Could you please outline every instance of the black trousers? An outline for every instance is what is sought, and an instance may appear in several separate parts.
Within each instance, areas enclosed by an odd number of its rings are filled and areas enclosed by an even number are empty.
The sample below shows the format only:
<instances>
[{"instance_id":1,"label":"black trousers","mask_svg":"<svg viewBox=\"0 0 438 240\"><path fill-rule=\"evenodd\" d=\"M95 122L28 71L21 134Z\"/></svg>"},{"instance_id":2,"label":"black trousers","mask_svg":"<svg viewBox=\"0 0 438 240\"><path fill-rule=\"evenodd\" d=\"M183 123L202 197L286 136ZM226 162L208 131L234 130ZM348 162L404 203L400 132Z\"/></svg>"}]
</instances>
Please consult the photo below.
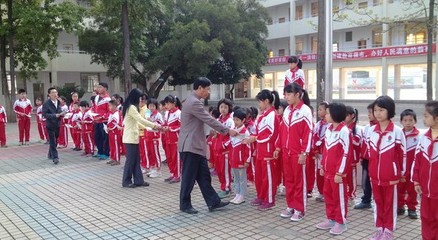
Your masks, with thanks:
<instances>
[{"instance_id":1,"label":"black trousers","mask_svg":"<svg viewBox=\"0 0 438 240\"><path fill-rule=\"evenodd\" d=\"M363 159L361 163L362 167L362 186L364 194L362 197L362 203L368 204L371 203L372 193L372 189L368 170L369 160L367 160Z\"/></svg>"},{"instance_id":2,"label":"black trousers","mask_svg":"<svg viewBox=\"0 0 438 240\"><path fill-rule=\"evenodd\" d=\"M194 153L188 152L180 152L180 158L182 161L182 173L180 195L180 210L188 209L192 207L191 200L191 194L196 180L200 188L202 194L207 206L212 206L216 205L221 201L211 184L211 177L210 172L208 166L208 160L203 156Z\"/></svg>"},{"instance_id":3,"label":"black trousers","mask_svg":"<svg viewBox=\"0 0 438 240\"><path fill-rule=\"evenodd\" d=\"M59 127L57 128L47 128L47 130L49 138L49 145L48 158L53 160L54 159L59 159L58 155L57 146L57 141L59 134Z\"/></svg>"},{"instance_id":4,"label":"black trousers","mask_svg":"<svg viewBox=\"0 0 438 240\"><path fill-rule=\"evenodd\" d=\"M98 150L97 154L109 156L109 147L108 134L105 132L103 123L95 123L94 126L94 136L95 144Z\"/></svg>"},{"instance_id":5,"label":"black trousers","mask_svg":"<svg viewBox=\"0 0 438 240\"><path fill-rule=\"evenodd\" d=\"M140 160L139 145L137 144L123 144L125 145L126 155L126 159L124 167L122 182L122 186L125 187L131 184L132 184L132 180L133 178L133 183L138 186L143 184L144 180L142 172L140 166Z\"/></svg>"}]
</instances>

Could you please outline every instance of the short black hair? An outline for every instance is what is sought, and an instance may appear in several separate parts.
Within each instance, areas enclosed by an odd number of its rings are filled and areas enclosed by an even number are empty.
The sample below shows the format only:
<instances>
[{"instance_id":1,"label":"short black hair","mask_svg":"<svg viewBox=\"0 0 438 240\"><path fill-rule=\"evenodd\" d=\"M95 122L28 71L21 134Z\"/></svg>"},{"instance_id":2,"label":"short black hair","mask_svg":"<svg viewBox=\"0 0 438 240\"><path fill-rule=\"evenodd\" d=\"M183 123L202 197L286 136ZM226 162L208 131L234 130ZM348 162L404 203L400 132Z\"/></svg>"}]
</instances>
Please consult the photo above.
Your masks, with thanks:
<instances>
[{"instance_id":1,"label":"short black hair","mask_svg":"<svg viewBox=\"0 0 438 240\"><path fill-rule=\"evenodd\" d=\"M80 103L78 102L72 102L73 105L78 105L79 107Z\"/></svg>"},{"instance_id":2,"label":"short black hair","mask_svg":"<svg viewBox=\"0 0 438 240\"><path fill-rule=\"evenodd\" d=\"M118 104L116 100L115 100L111 100L108 102L110 105L117 106Z\"/></svg>"},{"instance_id":3,"label":"short black hair","mask_svg":"<svg viewBox=\"0 0 438 240\"><path fill-rule=\"evenodd\" d=\"M425 105L425 107L426 111L430 114L435 118L436 117L438 117L438 101L428 101Z\"/></svg>"},{"instance_id":4,"label":"short black hair","mask_svg":"<svg viewBox=\"0 0 438 240\"><path fill-rule=\"evenodd\" d=\"M326 109L327 109L329 105L330 104L326 101L323 101L319 103L318 106L323 106L325 110Z\"/></svg>"},{"instance_id":5,"label":"short black hair","mask_svg":"<svg viewBox=\"0 0 438 240\"><path fill-rule=\"evenodd\" d=\"M89 107L90 106L88 102L88 101L83 100L83 101L80 102L79 106L82 107Z\"/></svg>"},{"instance_id":6,"label":"short black hair","mask_svg":"<svg viewBox=\"0 0 438 240\"><path fill-rule=\"evenodd\" d=\"M381 96L376 99L373 104L373 108L372 109L374 110L376 106L386 109L388 113L388 120L393 118L395 115L395 104L394 100L390 97L385 95L386 96Z\"/></svg>"},{"instance_id":7,"label":"short black hair","mask_svg":"<svg viewBox=\"0 0 438 240\"><path fill-rule=\"evenodd\" d=\"M371 103L367 106L367 110L372 109L373 109L373 103Z\"/></svg>"},{"instance_id":8,"label":"short black hair","mask_svg":"<svg viewBox=\"0 0 438 240\"><path fill-rule=\"evenodd\" d=\"M246 112L243 108L239 107L241 108L236 109L234 113L233 114L233 118L237 118L243 121L246 119Z\"/></svg>"},{"instance_id":9,"label":"short black hair","mask_svg":"<svg viewBox=\"0 0 438 240\"><path fill-rule=\"evenodd\" d=\"M52 90L56 90L56 88L54 87L50 87L48 90L48 94L50 94ZM27 92L23 89L21 89L19 91L20 94L21 92L21 90L24 90L22 91Z\"/></svg>"},{"instance_id":10,"label":"short black hair","mask_svg":"<svg viewBox=\"0 0 438 240\"><path fill-rule=\"evenodd\" d=\"M218 109L214 109L211 111L211 115L216 119L220 117L220 113Z\"/></svg>"},{"instance_id":11,"label":"short black hair","mask_svg":"<svg viewBox=\"0 0 438 240\"><path fill-rule=\"evenodd\" d=\"M263 90L259 92L256 96L256 98L259 102L260 101L268 100L269 103L273 105L275 109L278 109L280 105L280 99L277 91L271 91L267 89L263 89Z\"/></svg>"},{"instance_id":12,"label":"short black hair","mask_svg":"<svg viewBox=\"0 0 438 240\"><path fill-rule=\"evenodd\" d=\"M58 97L65 102L67 101L66 97L62 96Z\"/></svg>"},{"instance_id":13,"label":"short black hair","mask_svg":"<svg viewBox=\"0 0 438 240\"><path fill-rule=\"evenodd\" d=\"M91 102L94 102L96 97L97 96L91 96L90 99Z\"/></svg>"},{"instance_id":14,"label":"short black hair","mask_svg":"<svg viewBox=\"0 0 438 240\"><path fill-rule=\"evenodd\" d=\"M417 122L417 117L415 111L411 109L405 109L400 115L400 121L402 121L405 116L412 116L415 122Z\"/></svg>"},{"instance_id":15,"label":"short black hair","mask_svg":"<svg viewBox=\"0 0 438 240\"><path fill-rule=\"evenodd\" d=\"M26 93L26 90L21 88L21 89L18 90L18 94L25 93ZM50 92L49 91L49 93L50 93Z\"/></svg>"},{"instance_id":16,"label":"short black hair","mask_svg":"<svg viewBox=\"0 0 438 240\"><path fill-rule=\"evenodd\" d=\"M97 84L103 87L107 90L108 90L108 84L104 82L100 82Z\"/></svg>"},{"instance_id":17,"label":"short black hair","mask_svg":"<svg viewBox=\"0 0 438 240\"><path fill-rule=\"evenodd\" d=\"M289 93L295 93L293 94L299 93L301 100L308 106L310 106L310 99L308 94L306 90L301 87L300 85L295 82L289 84L284 87L284 94Z\"/></svg>"},{"instance_id":18,"label":"short black hair","mask_svg":"<svg viewBox=\"0 0 438 240\"><path fill-rule=\"evenodd\" d=\"M151 98L147 100L147 106L149 106L151 104L155 105L155 108L158 109L158 100L154 98Z\"/></svg>"},{"instance_id":19,"label":"short black hair","mask_svg":"<svg viewBox=\"0 0 438 240\"><path fill-rule=\"evenodd\" d=\"M284 111L288 106L288 104L286 100L282 99L280 101L280 105L283 109Z\"/></svg>"},{"instance_id":20,"label":"short black hair","mask_svg":"<svg viewBox=\"0 0 438 240\"><path fill-rule=\"evenodd\" d=\"M232 113L233 111L233 104L232 100L225 98L223 99L221 99L218 103L217 107L218 111L220 109L220 105L223 104L227 105L228 107L228 114Z\"/></svg>"},{"instance_id":21,"label":"short black hair","mask_svg":"<svg viewBox=\"0 0 438 240\"><path fill-rule=\"evenodd\" d=\"M346 106L342 103L330 103L328 107L330 115L334 122L339 123L343 122L345 120L347 113Z\"/></svg>"},{"instance_id":22,"label":"short black hair","mask_svg":"<svg viewBox=\"0 0 438 240\"><path fill-rule=\"evenodd\" d=\"M205 88L211 85L212 84L210 80L206 77L199 77L196 79L195 80L193 84L193 90L196 90L200 87Z\"/></svg>"}]
</instances>

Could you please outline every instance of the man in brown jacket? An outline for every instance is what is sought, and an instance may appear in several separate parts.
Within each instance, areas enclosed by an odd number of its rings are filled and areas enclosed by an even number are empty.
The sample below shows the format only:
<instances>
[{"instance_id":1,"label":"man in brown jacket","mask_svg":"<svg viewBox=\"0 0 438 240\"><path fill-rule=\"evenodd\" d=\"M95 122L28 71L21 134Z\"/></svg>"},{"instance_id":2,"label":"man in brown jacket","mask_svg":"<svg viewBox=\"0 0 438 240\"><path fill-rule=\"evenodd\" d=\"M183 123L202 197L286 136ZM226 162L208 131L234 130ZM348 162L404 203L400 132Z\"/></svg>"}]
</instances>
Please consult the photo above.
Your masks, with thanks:
<instances>
[{"instance_id":1,"label":"man in brown jacket","mask_svg":"<svg viewBox=\"0 0 438 240\"><path fill-rule=\"evenodd\" d=\"M209 97L211 81L207 78L201 77L194 81L193 87L193 91L187 98L183 104L181 111L181 125L178 145L178 149L182 163L182 173L180 195L180 210L189 214L195 214L199 212L191 206L191 194L195 181L197 182L210 212L216 209L226 206L230 202L222 202L213 188L211 184L211 179L210 172L208 168L208 161L206 157L206 139L204 131L204 124L208 125L217 131L222 134L229 134L232 136L238 135L235 130L227 128L218 121L209 115L200 100Z\"/></svg>"}]
</instances>

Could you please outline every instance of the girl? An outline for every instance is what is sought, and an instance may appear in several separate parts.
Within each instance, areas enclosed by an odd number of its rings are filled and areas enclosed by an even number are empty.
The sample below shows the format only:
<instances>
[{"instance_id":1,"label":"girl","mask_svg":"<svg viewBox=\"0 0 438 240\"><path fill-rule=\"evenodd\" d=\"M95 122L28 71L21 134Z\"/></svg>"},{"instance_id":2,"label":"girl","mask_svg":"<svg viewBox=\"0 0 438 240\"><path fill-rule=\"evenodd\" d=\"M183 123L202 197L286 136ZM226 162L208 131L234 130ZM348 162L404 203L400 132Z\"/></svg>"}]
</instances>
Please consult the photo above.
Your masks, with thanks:
<instances>
[{"instance_id":1,"label":"girl","mask_svg":"<svg viewBox=\"0 0 438 240\"><path fill-rule=\"evenodd\" d=\"M93 135L93 120L94 122L93 116L91 113L91 109L88 102L86 101L81 101L80 103L80 107L82 115L81 124L80 123L81 129L81 134L84 145L84 152L81 156L92 156L94 153L94 147L95 145Z\"/></svg>"},{"instance_id":2,"label":"girl","mask_svg":"<svg viewBox=\"0 0 438 240\"><path fill-rule=\"evenodd\" d=\"M391 97L385 96L381 96L376 99L373 104L373 114L378 123L369 130L368 136L366 141L369 154L369 175L371 180L373 193L375 201L375 223L377 230L371 239L377 240L382 238L387 239L393 239L393 232L396 228L396 224L397 214L396 210L397 198L397 184L405 173L406 159L406 143L403 131L390 120L395 114L395 104Z\"/></svg>"},{"instance_id":3,"label":"girl","mask_svg":"<svg viewBox=\"0 0 438 240\"><path fill-rule=\"evenodd\" d=\"M217 175L216 171L214 167L215 165L215 161L213 147L217 138L214 136L216 136L216 132L213 129L209 128L208 127L209 132L208 130L209 133L207 137L208 153L208 157L209 163L208 161L208 166L210 170L210 174L213 176L215 176ZM209 113L213 118L217 119L220 117L220 113L218 109L215 108L217 107L210 106L209 109Z\"/></svg>"},{"instance_id":4,"label":"girl","mask_svg":"<svg viewBox=\"0 0 438 240\"><path fill-rule=\"evenodd\" d=\"M148 176L152 178L156 178L161 176L160 167L161 169L161 158L159 150L160 133L150 128L149 127L145 133L146 135L146 146L148 150L147 155L149 161L152 169ZM146 119L158 125L163 124L163 119L161 114L158 110L158 101L153 98L147 100L147 105L150 112L150 117Z\"/></svg>"},{"instance_id":5,"label":"girl","mask_svg":"<svg viewBox=\"0 0 438 240\"><path fill-rule=\"evenodd\" d=\"M311 147L311 150L308 155L306 161L306 182L307 188L306 190L307 194L307 198L312 198L313 196L313 191L315 184L316 174L316 163L314 150L313 152ZM313 107L309 105L309 107L311 111L312 117L314 116ZM314 129L315 125L313 121L312 122L312 129ZM310 146L313 146L313 131L312 134L312 145Z\"/></svg>"},{"instance_id":6,"label":"girl","mask_svg":"<svg viewBox=\"0 0 438 240\"><path fill-rule=\"evenodd\" d=\"M323 158L321 163L322 167L319 174L324 177L324 194L326 206L326 212L327 220L315 226L319 229L326 230L330 230L330 233L334 235L339 235L347 230L346 222L347 210L347 201L348 197L346 193L347 188L345 182L351 158L348 156L351 149L351 136L350 131L343 122L346 117L347 113L345 105L341 103L333 103L328 106L326 117L327 122L330 123L325 134L325 140L322 154Z\"/></svg>"},{"instance_id":7,"label":"girl","mask_svg":"<svg viewBox=\"0 0 438 240\"><path fill-rule=\"evenodd\" d=\"M277 181L279 185L278 188L278 194L282 196L286 195L285 194L285 188L283 184L282 163L281 156L278 156L278 160L277 164L278 170L278 179ZM280 100L280 106L278 110L277 109L278 118L279 116L280 125L281 127L282 122L283 114L285 110L288 106L288 104L286 100Z\"/></svg>"},{"instance_id":8,"label":"girl","mask_svg":"<svg viewBox=\"0 0 438 240\"><path fill-rule=\"evenodd\" d=\"M288 60L289 65L289 69L287 70L285 74L285 78L284 87L294 82L297 83L303 90L305 87L305 78L304 71L300 68L302 68L302 61L296 56L291 56Z\"/></svg>"},{"instance_id":9,"label":"girl","mask_svg":"<svg viewBox=\"0 0 438 240\"><path fill-rule=\"evenodd\" d=\"M256 134L244 141L244 143L251 143L256 142L255 177L255 182L257 194L256 199L251 202L251 206L258 206L258 210L268 210L275 206L275 197L277 190L278 183L276 182L278 178L277 167L277 162L274 156L275 142L278 136L279 126L279 120L275 110L279 108L280 102L278 92L265 89L257 94L256 98L258 102L261 113L256 123Z\"/></svg>"},{"instance_id":10,"label":"girl","mask_svg":"<svg viewBox=\"0 0 438 240\"><path fill-rule=\"evenodd\" d=\"M165 160L161 162L164 164L167 164L168 155L169 155L167 144L166 134L163 130L161 133L161 138L162 146L166 159L163 159ZM163 117L163 127L165 123L168 116L168 111L166 110L164 101L162 100L160 103L159 108L161 113ZM165 179L165 181L169 181L169 180L174 177L170 176L169 178Z\"/></svg>"},{"instance_id":11,"label":"girl","mask_svg":"<svg viewBox=\"0 0 438 240\"><path fill-rule=\"evenodd\" d=\"M214 163L215 168L221 185L221 189L218 193L219 197L222 198L228 197L230 193L231 177L231 166L229 160L229 153L231 149L230 141L230 137L228 134L224 135L222 134L216 133L213 147ZM218 120L220 122L225 126L229 128L234 129L234 122L231 116L233 107L232 101L228 99L223 99L218 102L218 109L220 113Z\"/></svg>"},{"instance_id":12,"label":"girl","mask_svg":"<svg viewBox=\"0 0 438 240\"><path fill-rule=\"evenodd\" d=\"M76 102L72 105L71 111L72 115L70 119L69 118L69 123L71 127L71 134L73 142L75 147L74 146L73 150L78 151L82 150L81 142L81 127L82 113L79 108L79 104L80 103Z\"/></svg>"},{"instance_id":13,"label":"girl","mask_svg":"<svg viewBox=\"0 0 438 240\"><path fill-rule=\"evenodd\" d=\"M360 158L361 147L363 132L361 127L357 126L358 118L358 110L350 106L346 106L347 114L345 119L345 123L350 130L352 134L352 144L353 148L350 154L351 162L350 160L351 165L348 169L346 184L348 186L347 191L347 196L352 202L356 196L357 182L357 167L356 167L359 162Z\"/></svg>"},{"instance_id":14,"label":"girl","mask_svg":"<svg viewBox=\"0 0 438 240\"><path fill-rule=\"evenodd\" d=\"M68 118L62 118L60 121L59 135L58 138L58 148L66 148L68 144L68 131L66 125L67 121L68 123ZM61 104L61 108L62 112L69 112L69 108L66 103L66 97L60 95L59 100Z\"/></svg>"},{"instance_id":15,"label":"girl","mask_svg":"<svg viewBox=\"0 0 438 240\"><path fill-rule=\"evenodd\" d=\"M163 126L165 126L164 131L166 134L167 147L168 151L167 162L171 176L164 181L171 183L175 183L180 182L181 170L181 164L179 156L177 149L177 145L180 128L181 124L180 117L182 105L178 97L172 95L168 95L163 101L168 112L166 117L165 117Z\"/></svg>"},{"instance_id":16,"label":"girl","mask_svg":"<svg viewBox=\"0 0 438 240\"><path fill-rule=\"evenodd\" d=\"M79 94L76 92L72 92L71 95L70 103L69 108L69 112L72 112L74 107L74 105L76 102L79 106L80 99L79 101Z\"/></svg>"},{"instance_id":17,"label":"girl","mask_svg":"<svg viewBox=\"0 0 438 240\"><path fill-rule=\"evenodd\" d=\"M416 149L412 179L413 180L416 192L421 196L421 207L420 211L422 236L424 240L432 240L437 238L438 234L438 186L437 188L438 180L438 158L438 101L431 101L425 104L424 123L429 129L424 135L420 136L419 142Z\"/></svg>"},{"instance_id":18,"label":"girl","mask_svg":"<svg viewBox=\"0 0 438 240\"><path fill-rule=\"evenodd\" d=\"M305 166L307 158L311 149L312 135L312 115L309 107L310 103L307 92L300 87L297 83L288 84L284 89L284 94L289 105L284 112L279 134L274 154L274 158L278 158L280 151L282 155L284 183L286 190L286 194L287 208L279 215L284 218L290 218L291 221L301 221L304 216L306 208L307 191Z\"/></svg>"},{"instance_id":19,"label":"girl","mask_svg":"<svg viewBox=\"0 0 438 240\"><path fill-rule=\"evenodd\" d=\"M328 102L324 101L318 104L318 115L320 119L317 123L313 131L312 149L316 163L316 183L319 194L315 199L315 200L320 202L324 202L324 197L323 193L324 185L324 177L319 174L320 169L322 169L321 160L322 162L322 150L323 150L325 134L328 124L325 119L326 114L326 110L329 106Z\"/></svg>"},{"instance_id":20,"label":"girl","mask_svg":"<svg viewBox=\"0 0 438 240\"><path fill-rule=\"evenodd\" d=\"M78 134L78 131L73 128L70 128L70 134L75 145L75 147L71 149L75 151L80 151L81 149L81 144L80 131ZM79 102L80 102L79 98L79 94L76 92L72 92L71 95L70 103L69 108L69 113L73 113L76 105L79 106ZM67 120L70 125L71 125L71 119L73 115L73 114ZM76 108L76 112L80 112L79 107L78 107ZM73 138L76 137L76 139Z\"/></svg>"},{"instance_id":21,"label":"girl","mask_svg":"<svg viewBox=\"0 0 438 240\"><path fill-rule=\"evenodd\" d=\"M110 114L108 118L107 128L109 144L110 148L110 159L112 159L106 163L112 165L110 166L120 165L120 152L121 150L120 145L122 145L122 141L120 133L120 131L122 128L122 119L121 114L117 107L118 103L114 100L110 100L109 102L109 106Z\"/></svg>"}]
</instances>

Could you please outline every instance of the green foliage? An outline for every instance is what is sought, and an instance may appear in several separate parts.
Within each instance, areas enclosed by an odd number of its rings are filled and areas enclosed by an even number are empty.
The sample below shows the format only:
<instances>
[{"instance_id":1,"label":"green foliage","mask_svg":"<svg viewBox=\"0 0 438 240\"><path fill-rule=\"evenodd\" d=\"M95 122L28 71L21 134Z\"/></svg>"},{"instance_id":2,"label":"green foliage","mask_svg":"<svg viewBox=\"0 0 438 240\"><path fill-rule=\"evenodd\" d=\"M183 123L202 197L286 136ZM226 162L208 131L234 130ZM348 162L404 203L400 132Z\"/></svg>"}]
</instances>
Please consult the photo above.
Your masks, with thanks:
<instances>
[{"instance_id":1,"label":"green foliage","mask_svg":"<svg viewBox=\"0 0 438 240\"><path fill-rule=\"evenodd\" d=\"M71 100L71 95L73 92L77 92L80 99L85 94L85 90L79 86L64 85L64 87L57 87L58 95L59 96L63 96L67 98L67 100L68 104Z\"/></svg>"}]
</instances>

